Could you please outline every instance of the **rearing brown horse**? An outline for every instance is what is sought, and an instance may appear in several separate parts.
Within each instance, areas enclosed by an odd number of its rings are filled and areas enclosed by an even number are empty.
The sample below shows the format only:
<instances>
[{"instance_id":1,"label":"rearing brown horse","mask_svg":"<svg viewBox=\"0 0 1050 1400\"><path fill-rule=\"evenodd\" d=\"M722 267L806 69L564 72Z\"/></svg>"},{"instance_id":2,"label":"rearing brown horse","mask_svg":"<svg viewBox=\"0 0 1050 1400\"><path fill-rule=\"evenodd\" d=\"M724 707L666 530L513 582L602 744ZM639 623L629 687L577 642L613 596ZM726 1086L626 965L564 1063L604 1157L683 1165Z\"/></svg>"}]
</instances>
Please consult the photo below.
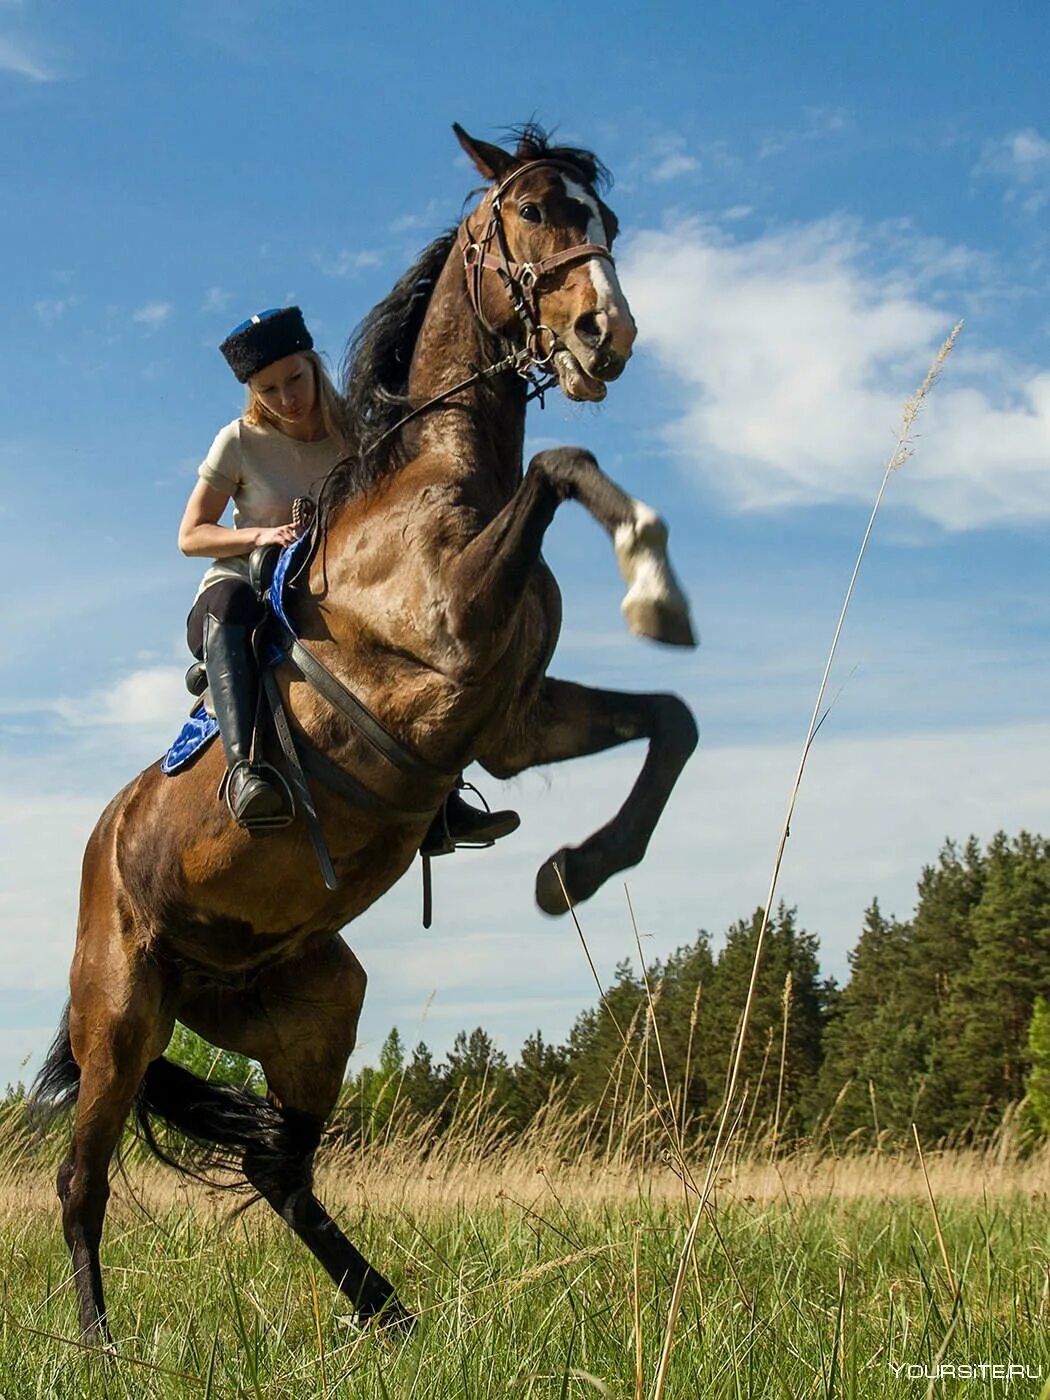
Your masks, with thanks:
<instances>
[{"instance_id":1,"label":"rearing brown horse","mask_svg":"<svg viewBox=\"0 0 1050 1400\"><path fill-rule=\"evenodd\" d=\"M598 194L602 167L588 151L554 146L530 127L513 154L455 130L490 188L457 231L437 241L362 325L348 357L348 398L363 449L330 479L321 508L324 541L292 603L301 636L311 652L348 685L420 763L406 768L388 762L290 667L280 668L280 685L295 727L387 804L385 818L352 805L324 785L312 784L339 888L325 888L299 823L258 843L232 823L216 795L225 760L217 744L186 772L167 779L155 764L132 781L105 810L87 846L68 1016L38 1081L38 1099L56 1106L76 1101L75 1135L57 1181L84 1334L107 1335L99 1257L111 1158L132 1109L146 1129L158 1117L211 1151L209 1160L235 1164L318 1258L363 1317L408 1318L388 1281L344 1237L312 1192L313 1155L344 1078L365 989L365 971L338 934L405 872L458 772L475 759L500 778L644 737L650 742L643 770L620 810L602 829L544 864L535 884L540 908L555 914L590 896L610 875L639 861L697 734L689 709L675 696L607 693L545 676L560 626L559 592L539 550L559 503L575 498L609 531L629 587L623 608L632 630L664 642L692 645L688 609L666 562L664 525L649 508L620 491L581 448L541 452L522 470L528 366L549 365L570 399L599 400L628 361L636 331L609 254L617 221ZM268 1084L267 1100L201 1080L162 1057L177 1018L215 1044L259 1060ZM411 407L429 403L430 408L402 424Z\"/></svg>"}]
</instances>

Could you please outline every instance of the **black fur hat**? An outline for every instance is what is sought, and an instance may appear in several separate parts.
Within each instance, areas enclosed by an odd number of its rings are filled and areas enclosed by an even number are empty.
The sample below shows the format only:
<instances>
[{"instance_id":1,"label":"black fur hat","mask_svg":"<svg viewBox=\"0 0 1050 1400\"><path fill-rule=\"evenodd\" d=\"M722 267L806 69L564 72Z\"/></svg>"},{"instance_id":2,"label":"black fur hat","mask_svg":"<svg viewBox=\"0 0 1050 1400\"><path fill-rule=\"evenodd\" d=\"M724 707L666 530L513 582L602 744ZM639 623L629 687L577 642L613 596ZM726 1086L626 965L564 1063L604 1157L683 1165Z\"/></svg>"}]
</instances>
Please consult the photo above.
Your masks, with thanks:
<instances>
[{"instance_id":1,"label":"black fur hat","mask_svg":"<svg viewBox=\"0 0 1050 1400\"><path fill-rule=\"evenodd\" d=\"M313 339L305 324L300 307L293 306L266 310L254 315L235 328L219 347L236 377L242 383L247 382L252 376L276 361L293 354L313 348Z\"/></svg>"}]
</instances>

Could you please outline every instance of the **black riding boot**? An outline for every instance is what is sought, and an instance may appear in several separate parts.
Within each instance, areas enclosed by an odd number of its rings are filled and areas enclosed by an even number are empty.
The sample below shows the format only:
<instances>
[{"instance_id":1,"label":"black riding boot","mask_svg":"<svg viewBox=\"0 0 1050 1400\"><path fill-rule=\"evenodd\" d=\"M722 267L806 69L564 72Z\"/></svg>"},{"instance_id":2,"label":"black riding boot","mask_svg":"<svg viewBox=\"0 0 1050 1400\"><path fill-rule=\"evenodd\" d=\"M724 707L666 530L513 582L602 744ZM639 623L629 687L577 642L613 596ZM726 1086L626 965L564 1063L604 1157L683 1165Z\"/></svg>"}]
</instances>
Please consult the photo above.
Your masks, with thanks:
<instances>
[{"instance_id":1,"label":"black riding boot","mask_svg":"<svg viewBox=\"0 0 1050 1400\"><path fill-rule=\"evenodd\" d=\"M459 845L487 846L516 830L520 823L520 816L512 810L481 811L469 805L460 795L460 791L468 787L475 791L473 785L464 783L461 774L456 787L449 795L434 820L421 846L422 855L436 855L450 853Z\"/></svg>"},{"instance_id":2,"label":"black riding boot","mask_svg":"<svg viewBox=\"0 0 1050 1400\"><path fill-rule=\"evenodd\" d=\"M271 829L287 816L287 801L281 788L250 762L250 750L256 706L258 680L250 629L243 625L221 622L209 613L204 621L204 661L212 702L229 771L226 794L231 813L240 826L256 831Z\"/></svg>"}]
</instances>

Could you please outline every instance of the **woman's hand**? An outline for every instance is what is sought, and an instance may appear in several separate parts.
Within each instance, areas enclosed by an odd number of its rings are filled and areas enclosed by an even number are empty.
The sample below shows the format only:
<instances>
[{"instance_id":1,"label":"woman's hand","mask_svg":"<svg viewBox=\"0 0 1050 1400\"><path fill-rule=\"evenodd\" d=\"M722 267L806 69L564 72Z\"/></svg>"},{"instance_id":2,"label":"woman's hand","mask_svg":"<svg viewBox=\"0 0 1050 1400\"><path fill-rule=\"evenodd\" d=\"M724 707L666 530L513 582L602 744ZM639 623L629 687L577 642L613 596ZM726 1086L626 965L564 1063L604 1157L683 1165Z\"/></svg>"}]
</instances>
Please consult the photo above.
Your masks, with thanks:
<instances>
[{"instance_id":1,"label":"woman's hand","mask_svg":"<svg viewBox=\"0 0 1050 1400\"><path fill-rule=\"evenodd\" d=\"M274 545L287 546L295 542L299 533L291 523L269 528L259 528L254 531L255 539L254 547ZM245 535L250 532L244 530Z\"/></svg>"}]
</instances>

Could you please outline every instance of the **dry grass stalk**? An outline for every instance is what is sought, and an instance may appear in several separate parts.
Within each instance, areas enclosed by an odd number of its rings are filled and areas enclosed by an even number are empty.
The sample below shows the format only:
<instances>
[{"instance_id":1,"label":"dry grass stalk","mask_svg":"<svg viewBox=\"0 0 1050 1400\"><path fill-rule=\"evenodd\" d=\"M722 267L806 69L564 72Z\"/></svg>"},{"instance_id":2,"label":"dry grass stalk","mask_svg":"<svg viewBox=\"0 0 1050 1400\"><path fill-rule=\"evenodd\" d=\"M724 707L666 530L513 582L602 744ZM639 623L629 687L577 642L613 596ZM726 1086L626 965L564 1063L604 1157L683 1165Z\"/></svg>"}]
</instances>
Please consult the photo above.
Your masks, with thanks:
<instances>
[{"instance_id":1,"label":"dry grass stalk","mask_svg":"<svg viewBox=\"0 0 1050 1400\"><path fill-rule=\"evenodd\" d=\"M911 1124L919 1161L926 1188L937 1237L947 1277L952 1294L957 1295L957 1287L941 1225L936 1202L928 1174L916 1124Z\"/></svg>"},{"instance_id":2,"label":"dry grass stalk","mask_svg":"<svg viewBox=\"0 0 1050 1400\"><path fill-rule=\"evenodd\" d=\"M679 1127L680 1138L684 1139L687 1122L687 1114L688 1096L691 1078L691 1066L693 1042L698 1023L703 986L703 981L698 980L690 1015L688 1036L686 1048L682 1093L681 1121Z\"/></svg>"},{"instance_id":3,"label":"dry grass stalk","mask_svg":"<svg viewBox=\"0 0 1050 1400\"><path fill-rule=\"evenodd\" d=\"M633 1281L632 1304L635 1347L635 1400L644 1400L643 1336L641 1322L640 1293L640 1259L641 1237L640 1227L636 1227L634 1232L633 1253Z\"/></svg>"},{"instance_id":4,"label":"dry grass stalk","mask_svg":"<svg viewBox=\"0 0 1050 1400\"><path fill-rule=\"evenodd\" d=\"M702 1191L685 1242L666 1322L664 1343L654 1383L653 1400L662 1400L686 1274L702 1216L726 1151L725 1131L733 1104L742 1061L768 925L795 807L810 750L823 719L823 707L828 681L857 580L875 522L890 478L914 452L913 428L917 418L964 324L959 320L940 349L917 392L905 402L900 427L858 551L826 661L784 819L758 934L751 976L740 1023L726 1096Z\"/></svg>"},{"instance_id":5,"label":"dry grass stalk","mask_svg":"<svg viewBox=\"0 0 1050 1400\"><path fill-rule=\"evenodd\" d=\"M786 975L782 998L782 1042L774 1120L771 1137L771 1155L775 1154L777 1147L785 1077L789 1023L793 984L792 974L789 970Z\"/></svg>"},{"instance_id":6,"label":"dry grass stalk","mask_svg":"<svg viewBox=\"0 0 1050 1400\"><path fill-rule=\"evenodd\" d=\"M624 890L634 935L648 1008L657 1048L673 1133L673 1139L679 1163L685 1163L684 1142L681 1129L680 1115L675 1113L674 1102L666 1060L660 1035L657 1014L657 1004L663 988L662 982L655 996L651 988L638 928L628 887L625 882ZM648 1084L648 1072L645 1080Z\"/></svg>"}]
</instances>

